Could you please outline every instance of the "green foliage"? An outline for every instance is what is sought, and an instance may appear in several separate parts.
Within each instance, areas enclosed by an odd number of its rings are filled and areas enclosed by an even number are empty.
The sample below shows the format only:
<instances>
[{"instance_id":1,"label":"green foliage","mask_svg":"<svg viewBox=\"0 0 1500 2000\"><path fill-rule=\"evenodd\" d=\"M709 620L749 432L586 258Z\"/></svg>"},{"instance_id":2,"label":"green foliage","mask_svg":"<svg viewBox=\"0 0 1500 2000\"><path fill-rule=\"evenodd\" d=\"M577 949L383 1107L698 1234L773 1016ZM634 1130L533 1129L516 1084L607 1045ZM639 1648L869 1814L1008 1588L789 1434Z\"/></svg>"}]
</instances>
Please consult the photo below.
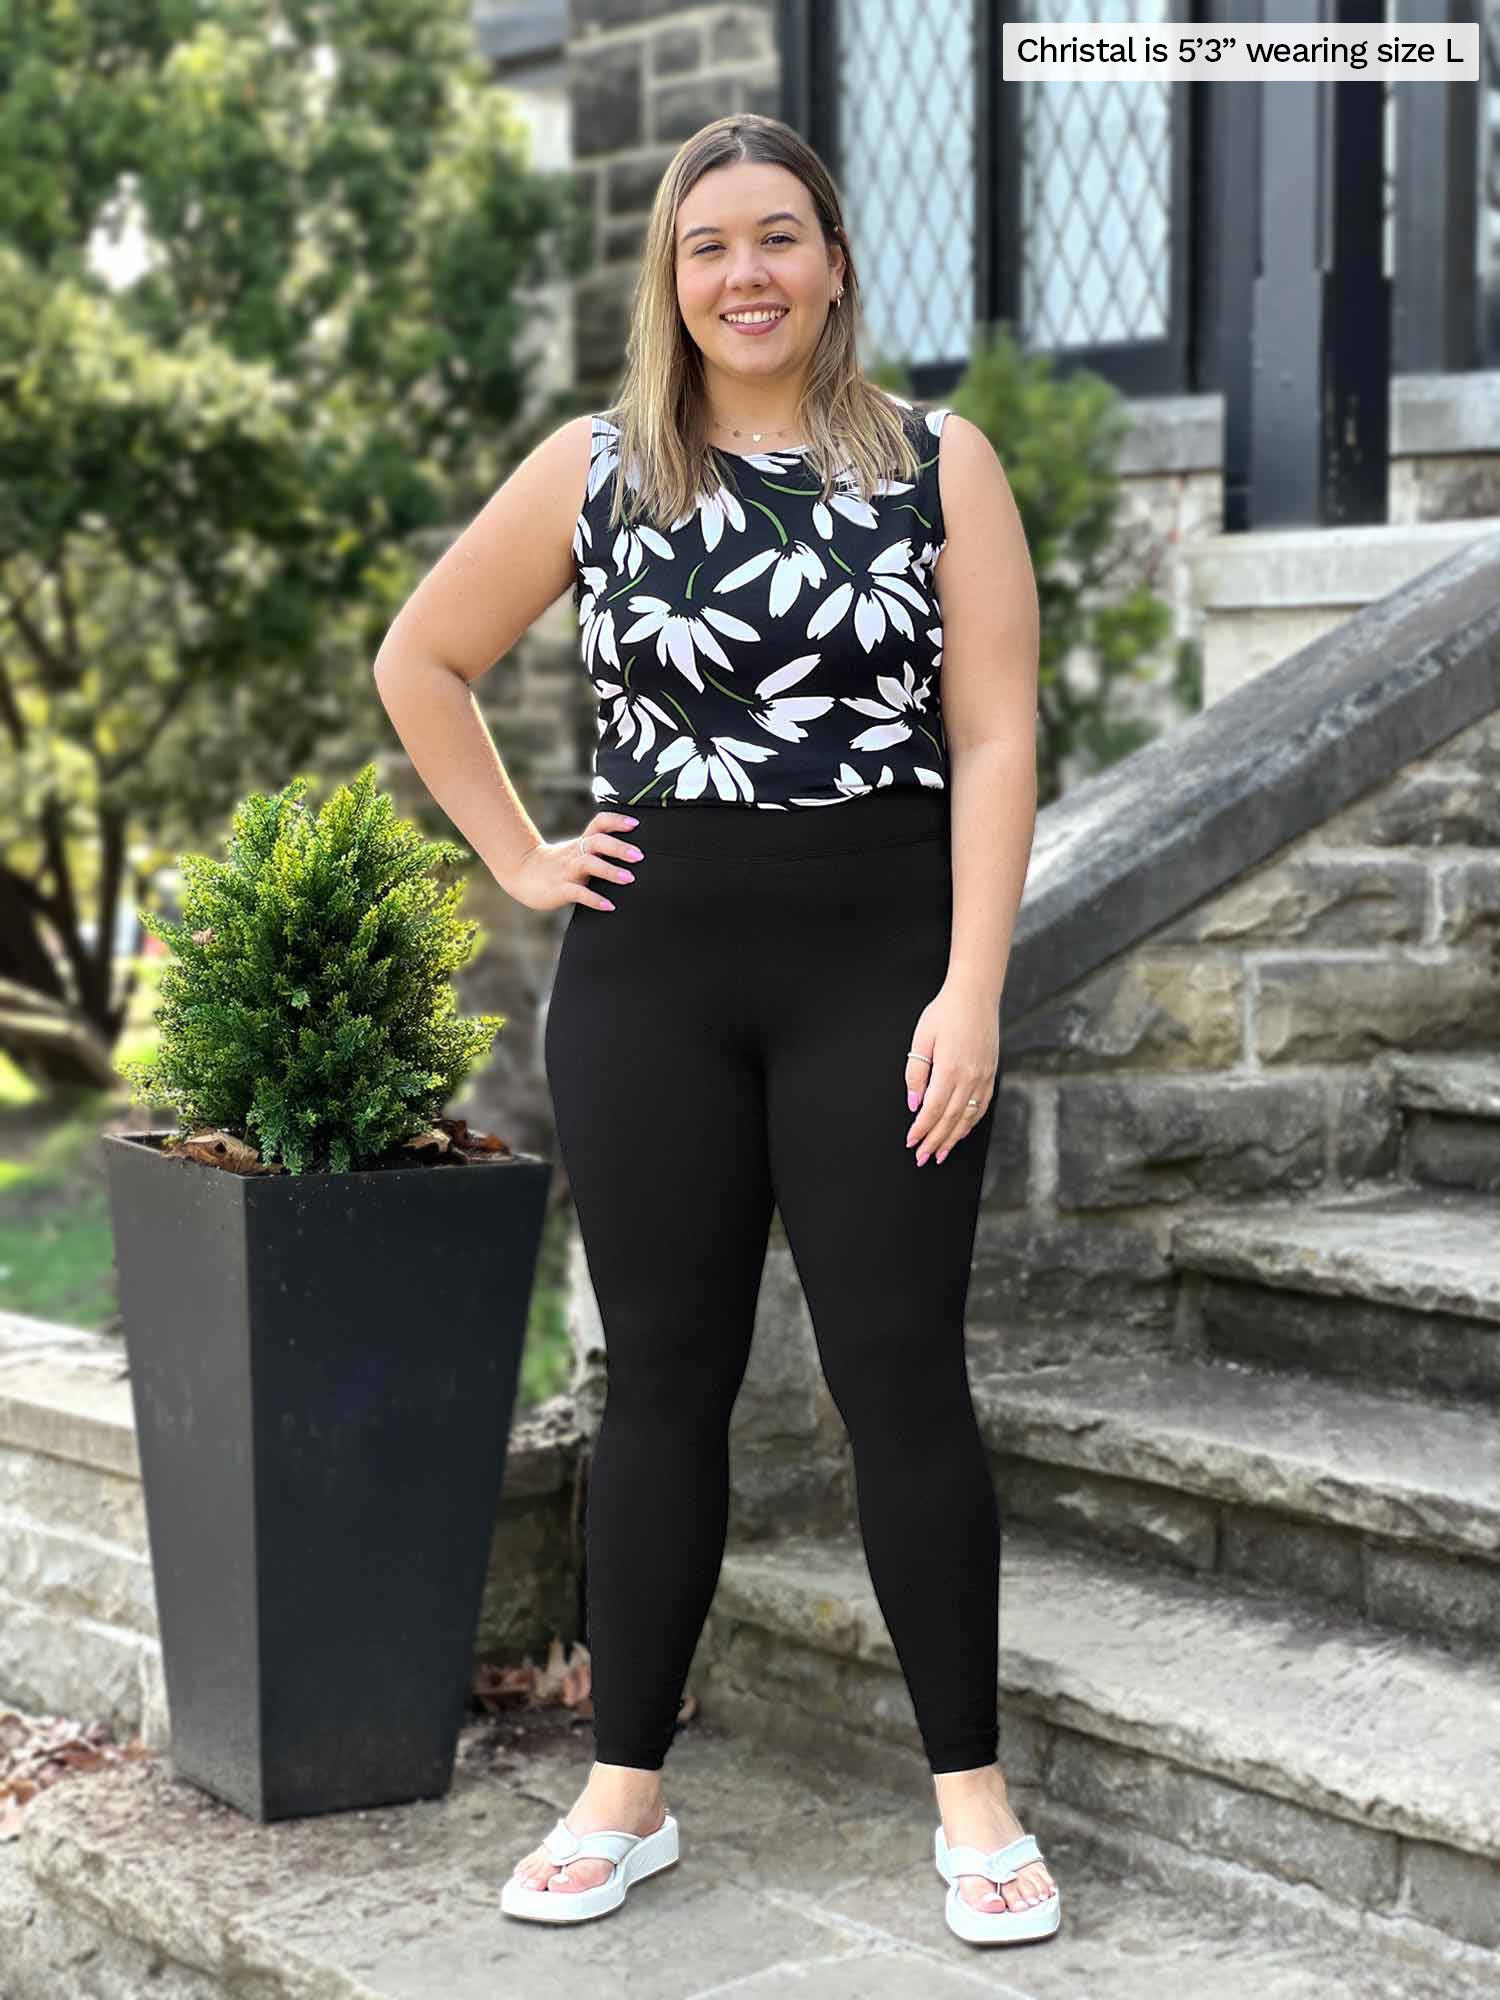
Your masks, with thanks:
<instances>
[{"instance_id":1,"label":"green foliage","mask_svg":"<svg viewBox=\"0 0 1500 2000\"><path fill-rule=\"evenodd\" d=\"M1120 522L1123 495L1116 458L1130 421L1115 387L1090 370L1058 376L1050 354L1027 355L1007 324L981 329L960 381L941 401L984 431L997 451L1021 517L1036 578L1040 613L1038 755L1039 803L1060 793L1065 778L1107 766L1151 737L1154 725L1141 715L1122 712L1121 688L1153 678L1152 658L1171 631L1171 607L1150 588L1155 567L1143 528ZM1198 705L1193 659L1179 647L1166 689L1186 713ZM885 384L910 397L909 374L898 379L887 368Z\"/></svg>"},{"instance_id":2,"label":"green foliage","mask_svg":"<svg viewBox=\"0 0 1500 2000\"><path fill-rule=\"evenodd\" d=\"M161 976L160 1039L153 1055L118 1065L136 1097L177 1105L184 1132L204 1126L229 1131L293 1172L354 1170L428 1128L489 1046L505 1015L457 1018L450 974L468 958L478 925L457 919L464 881L440 890L429 865L457 865L473 858L455 843L425 840L376 789L372 763L312 815L298 802L309 780L299 775L277 795L251 794L236 811L226 861L185 854L182 920L176 923L142 910L140 921L177 954Z\"/></svg>"},{"instance_id":3,"label":"green foliage","mask_svg":"<svg viewBox=\"0 0 1500 2000\"><path fill-rule=\"evenodd\" d=\"M582 267L587 239L571 171L534 169L525 124L478 52L469 0L0 0L0 591L14 612L0 631L0 883L26 937L8 962L70 1009L111 1050L126 1013L110 952L119 909L144 900L154 871L223 823L228 802L290 770L356 768L385 731L368 666L421 567L413 537L467 515L508 469L549 305L542 286Z\"/></svg>"}]
</instances>

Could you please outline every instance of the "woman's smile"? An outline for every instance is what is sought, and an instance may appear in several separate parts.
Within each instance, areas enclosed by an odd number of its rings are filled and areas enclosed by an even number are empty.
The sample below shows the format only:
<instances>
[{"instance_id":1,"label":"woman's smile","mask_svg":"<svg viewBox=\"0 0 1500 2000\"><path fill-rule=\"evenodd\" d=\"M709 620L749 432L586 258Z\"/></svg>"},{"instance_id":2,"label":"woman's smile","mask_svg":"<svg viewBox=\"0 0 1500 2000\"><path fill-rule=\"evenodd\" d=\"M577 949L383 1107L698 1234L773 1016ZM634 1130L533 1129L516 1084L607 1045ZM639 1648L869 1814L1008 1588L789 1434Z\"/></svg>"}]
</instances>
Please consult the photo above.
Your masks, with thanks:
<instances>
[{"instance_id":1,"label":"woman's smile","mask_svg":"<svg viewBox=\"0 0 1500 2000\"><path fill-rule=\"evenodd\" d=\"M783 306L769 307L746 307L734 308L720 316L725 323L738 333L756 336L770 334L789 314L790 308Z\"/></svg>"}]
</instances>

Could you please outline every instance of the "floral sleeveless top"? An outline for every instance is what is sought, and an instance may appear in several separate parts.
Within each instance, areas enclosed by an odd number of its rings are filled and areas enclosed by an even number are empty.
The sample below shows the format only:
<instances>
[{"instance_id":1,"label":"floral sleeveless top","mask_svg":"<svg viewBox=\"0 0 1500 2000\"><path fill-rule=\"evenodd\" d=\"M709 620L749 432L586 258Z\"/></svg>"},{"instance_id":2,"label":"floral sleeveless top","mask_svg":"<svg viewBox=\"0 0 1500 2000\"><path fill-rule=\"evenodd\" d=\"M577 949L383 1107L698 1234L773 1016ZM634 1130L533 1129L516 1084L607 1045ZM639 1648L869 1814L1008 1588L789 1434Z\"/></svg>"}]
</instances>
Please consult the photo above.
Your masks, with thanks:
<instances>
[{"instance_id":1,"label":"floral sleeveless top","mask_svg":"<svg viewBox=\"0 0 1500 2000\"><path fill-rule=\"evenodd\" d=\"M611 528L609 517L619 453L618 427L596 415L587 490L573 536L582 658L598 698L592 788L595 802L632 808L697 800L776 810L838 804L881 786L947 788L948 759L939 698L943 635L932 571L946 540L938 486L938 447L946 408L924 412L896 397L921 462L915 481L883 480L867 503L848 474L841 475L825 505L799 450L767 450L733 458L732 479L663 530L640 521Z\"/></svg>"}]
</instances>

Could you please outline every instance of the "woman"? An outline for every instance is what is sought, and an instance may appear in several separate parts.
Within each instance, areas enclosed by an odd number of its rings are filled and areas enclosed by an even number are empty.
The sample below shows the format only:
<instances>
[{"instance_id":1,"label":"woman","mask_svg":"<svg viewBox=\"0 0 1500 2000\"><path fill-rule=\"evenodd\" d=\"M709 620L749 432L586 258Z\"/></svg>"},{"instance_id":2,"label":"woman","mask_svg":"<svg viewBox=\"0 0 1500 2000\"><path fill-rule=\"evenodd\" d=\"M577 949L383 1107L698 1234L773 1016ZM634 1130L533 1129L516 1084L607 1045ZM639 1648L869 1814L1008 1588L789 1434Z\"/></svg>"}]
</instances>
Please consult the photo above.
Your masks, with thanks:
<instances>
[{"instance_id":1,"label":"woman","mask_svg":"<svg viewBox=\"0 0 1500 2000\"><path fill-rule=\"evenodd\" d=\"M530 909L574 907L565 930L543 1040L558 1134L607 1342L608 1392L592 1466L587 1522L588 1610L597 1760L575 1804L505 1885L503 1910L561 1922L617 1908L631 1883L677 1859L677 1822L663 1807L662 1766L725 1549L729 1417L745 1369L773 1205L781 1211L832 1394L849 1430L867 1564L913 1699L942 1821L934 1840L951 1928L978 1942L1053 1931L1060 1907L1051 1875L1010 1809L997 1760L999 1518L967 1379L963 1316L997 1074L999 998L1034 827L1038 600L1019 515L984 433L946 410L923 415L868 381L856 362L858 282L834 184L814 153L781 121L738 114L703 127L666 167L649 226L621 395L610 414L566 422L527 457L408 600L376 661L382 698L418 773L502 886ZM577 838L544 843L509 784L468 688L571 583L598 709L593 816Z\"/></svg>"}]
</instances>

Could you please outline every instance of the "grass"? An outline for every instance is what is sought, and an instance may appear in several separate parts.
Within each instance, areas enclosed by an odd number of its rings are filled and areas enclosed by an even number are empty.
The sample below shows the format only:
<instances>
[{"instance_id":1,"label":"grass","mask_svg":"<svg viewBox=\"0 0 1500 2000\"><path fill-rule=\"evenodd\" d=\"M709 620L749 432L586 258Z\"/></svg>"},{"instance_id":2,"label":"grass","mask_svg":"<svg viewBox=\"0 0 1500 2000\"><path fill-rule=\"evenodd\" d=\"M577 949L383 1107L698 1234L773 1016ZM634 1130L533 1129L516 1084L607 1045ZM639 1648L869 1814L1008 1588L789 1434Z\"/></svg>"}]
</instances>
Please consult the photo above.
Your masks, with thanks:
<instances>
[{"instance_id":1,"label":"grass","mask_svg":"<svg viewBox=\"0 0 1500 2000\"><path fill-rule=\"evenodd\" d=\"M118 1307L106 1174L100 1138L104 1131L171 1129L176 1120L132 1099L122 1078L115 1089L42 1092L0 1051L0 1310L109 1333L118 1333ZM573 1376L565 1294L567 1249L573 1222L571 1204L553 1199L544 1222L518 1387L518 1409L566 1389ZM164 957L144 958L127 1028L113 1055L117 1062L149 1054L157 1032L151 1016Z\"/></svg>"}]
</instances>

